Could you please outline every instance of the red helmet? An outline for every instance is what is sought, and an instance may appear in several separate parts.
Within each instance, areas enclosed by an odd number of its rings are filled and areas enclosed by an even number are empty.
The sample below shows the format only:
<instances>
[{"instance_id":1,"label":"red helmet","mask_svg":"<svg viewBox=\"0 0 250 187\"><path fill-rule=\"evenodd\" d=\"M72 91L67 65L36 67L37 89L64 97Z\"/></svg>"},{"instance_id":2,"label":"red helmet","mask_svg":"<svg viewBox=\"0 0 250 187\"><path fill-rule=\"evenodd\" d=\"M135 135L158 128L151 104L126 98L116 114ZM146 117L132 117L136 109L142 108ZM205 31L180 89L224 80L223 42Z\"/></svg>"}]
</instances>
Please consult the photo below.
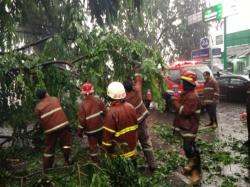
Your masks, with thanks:
<instances>
[{"instance_id":1,"label":"red helmet","mask_svg":"<svg viewBox=\"0 0 250 187\"><path fill-rule=\"evenodd\" d=\"M86 94L87 95L93 93L94 93L93 85L91 83L87 82L83 84L82 83L81 90L81 94Z\"/></svg>"},{"instance_id":2,"label":"red helmet","mask_svg":"<svg viewBox=\"0 0 250 187\"><path fill-rule=\"evenodd\" d=\"M186 81L194 85L196 85L197 76L195 72L191 71L187 70L189 71L186 71L182 74L181 79Z\"/></svg>"}]
</instances>

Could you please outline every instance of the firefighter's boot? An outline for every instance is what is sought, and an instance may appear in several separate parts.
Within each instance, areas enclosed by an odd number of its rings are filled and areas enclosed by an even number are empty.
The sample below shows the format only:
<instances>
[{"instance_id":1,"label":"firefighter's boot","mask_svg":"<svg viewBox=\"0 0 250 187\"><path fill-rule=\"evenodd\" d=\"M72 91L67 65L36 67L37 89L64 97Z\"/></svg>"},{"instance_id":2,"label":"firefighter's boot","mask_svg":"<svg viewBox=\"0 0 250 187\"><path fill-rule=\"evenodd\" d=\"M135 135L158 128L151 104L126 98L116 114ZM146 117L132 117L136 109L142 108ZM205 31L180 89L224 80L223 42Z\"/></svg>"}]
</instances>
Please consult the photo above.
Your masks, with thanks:
<instances>
[{"instance_id":1,"label":"firefighter's boot","mask_svg":"<svg viewBox=\"0 0 250 187\"><path fill-rule=\"evenodd\" d=\"M190 160L189 158L187 165L183 167L184 174L190 174L195 164L195 161L192 157Z\"/></svg>"},{"instance_id":2,"label":"firefighter's boot","mask_svg":"<svg viewBox=\"0 0 250 187\"><path fill-rule=\"evenodd\" d=\"M199 152L196 156L195 158L194 156L194 164L193 168L191 172L191 181L192 185L199 185L201 181L201 164Z\"/></svg>"},{"instance_id":3,"label":"firefighter's boot","mask_svg":"<svg viewBox=\"0 0 250 187\"><path fill-rule=\"evenodd\" d=\"M54 160L54 156L52 156L48 154L46 154L43 158L43 169L45 170L51 168L52 168L52 167Z\"/></svg>"},{"instance_id":4,"label":"firefighter's boot","mask_svg":"<svg viewBox=\"0 0 250 187\"><path fill-rule=\"evenodd\" d=\"M214 121L211 119L209 123L204 126L206 127L213 127Z\"/></svg>"},{"instance_id":5,"label":"firefighter's boot","mask_svg":"<svg viewBox=\"0 0 250 187\"><path fill-rule=\"evenodd\" d=\"M218 127L218 123L216 115L213 120L213 128L217 128Z\"/></svg>"},{"instance_id":6,"label":"firefighter's boot","mask_svg":"<svg viewBox=\"0 0 250 187\"><path fill-rule=\"evenodd\" d=\"M95 163L99 163L100 159L99 158L99 154L97 153L92 153L90 154L92 162Z\"/></svg>"},{"instance_id":7,"label":"firefighter's boot","mask_svg":"<svg viewBox=\"0 0 250 187\"><path fill-rule=\"evenodd\" d=\"M65 165L71 165L73 162L69 160L70 155L71 151L71 146L63 146L62 150L64 155L65 161Z\"/></svg>"},{"instance_id":8,"label":"firefighter's boot","mask_svg":"<svg viewBox=\"0 0 250 187\"><path fill-rule=\"evenodd\" d=\"M152 151L151 150L149 151L144 151L144 154L146 158L149 168L150 171L153 172L157 169L157 167L155 159Z\"/></svg>"},{"instance_id":9,"label":"firefighter's boot","mask_svg":"<svg viewBox=\"0 0 250 187\"><path fill-rule=\"evenodd\" d=\"M200 174L199 170L195 169L193 169L191 173L191 184L194 185L199 185L201 181L201 172Z\"/></svg>"}]
</instances>

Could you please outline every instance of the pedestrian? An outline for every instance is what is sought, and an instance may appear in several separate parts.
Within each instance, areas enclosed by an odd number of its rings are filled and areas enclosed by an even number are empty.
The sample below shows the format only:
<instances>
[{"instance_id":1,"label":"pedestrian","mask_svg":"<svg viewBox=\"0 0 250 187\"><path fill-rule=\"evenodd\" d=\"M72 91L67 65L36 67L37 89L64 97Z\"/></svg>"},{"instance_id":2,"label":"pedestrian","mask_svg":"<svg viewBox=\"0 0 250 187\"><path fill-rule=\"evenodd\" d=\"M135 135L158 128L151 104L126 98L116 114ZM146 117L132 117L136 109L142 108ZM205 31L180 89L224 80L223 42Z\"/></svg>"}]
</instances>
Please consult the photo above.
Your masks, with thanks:
<instances>
[{"instance_id":1,"label":"pedestrian","mask_svg":"<svg viewBox=\"0 0 250 187\"><path fill-rule=\"evenodd\" d=\"M127 80L123 82L126 92L126 96L125 100L134 106L136 110L138 125L138 138L142 148L144 155L146 158L148 165L150 171L152 172L157 168L153 152L152 144L151 140L149 136L148 128L146 122L146 118L148 117L149 113L143 102L142 97L142 88L143 80L142 75L138 73L139 69L135 68L136 73L135 74L135 86L131 80Z\"/></svg>"},{"instance_id":2,"label":"pedestrian","mask_svg":"<svg viewBox=\"0 0 250 187\"><path fill-rule=\"evenodd\" d=\"M150 89L147 89L145 103L146 108L149 109L150 109L150 104L152 100L152 94Z\"/></svg>"},{"instance_id":3,"label":"pedestrian","mask_svg":"<svg viewBox=\"0 0 250 187\"><path fill-rule=\"evenodd\" d=\"M43 157L43 169L45 170L52 167L54 161L54 157L55 147L58 139L59 139L61 148L64 155L66 165L72 164L69 159L71 149L72 139L71 131L70 129L68 120L64 112L60 102L59 98L50 96L45 89L40 89L37 91L37 95L40 101L35 108L35 112L40 122L45 134L45 147Z\"/></svg>"},{"instance_id":4,"label":"pedestrian","mask_svg":"<svg viewBox=\"0 0 250 187\"><path fill-rule=\"evenodd\" d=\"M205 106L206 110L208 113L210 120L210 122L205 126L208 126L216 128L218 127L217 113L216 110L219 99L219 86L216 80L211 77L210 72L206 71L203 74L205 81L204 86L204 90L203 103Z\"/></svg>"},{"instance_id":5,"label":"pedestrian","mask_svg":"<svg viewBox=\"0 0 250 187\"><path fill-rule=\"evenodd\" d=\"M83 131L87 136L88 138L88 142L90 150L90 156L93 162L99 162L99 156L100 150L98 150L98 144L101 148L102 144L102 139L103 123L105 111L105 107L103 101L99 98L95 96L94 95L94 89L92 84L88 82L87 82L82 85L81 92L85 97L82 101L79 107L78 114L80 125L79 124L77 134L81 139L83 135Z\"/></svg>"},{"instance_id":6,"label":"pedestrian","mask_svg":"<svg viewBox=\"0 0 250 187\"><path fill-rule=\"evenodd\" d=\"M126 93L123 85L119 82L113 82L109 84L107 90L107 94L111 100L111 105L107 111L105 116L103 137L102 144L105 151L109 156L119 156L131 159L135 166L136 164L136 160L137 150L136 152L138 138L137 137L137 129L138 129L136 113L135 109L132 105L125 101Z\"/></svg>"},{"instance_id":7,"label":"pedestrian","mask_svg":"<svg viewBox=\"0 0 250 187\"><path fill-rule=\"evenodd\" d=\"M173 104L176 109L176 114L173 125L174 125L174 132L179 133L183 140L183 147L185 154L188 159L188 163L183 168L185 174L191 174L191 181L193 185L199 184L201 179L201 167L200 154L195 141L198 130L199 122L199 118L201 106L200 100L195 90L197 77L195 73L191 71L185 71L181 77L183 84L183 93L181 93L179 101L175 96L168 95L168 98L171 99Z\"/></svg>"}]
</instances>

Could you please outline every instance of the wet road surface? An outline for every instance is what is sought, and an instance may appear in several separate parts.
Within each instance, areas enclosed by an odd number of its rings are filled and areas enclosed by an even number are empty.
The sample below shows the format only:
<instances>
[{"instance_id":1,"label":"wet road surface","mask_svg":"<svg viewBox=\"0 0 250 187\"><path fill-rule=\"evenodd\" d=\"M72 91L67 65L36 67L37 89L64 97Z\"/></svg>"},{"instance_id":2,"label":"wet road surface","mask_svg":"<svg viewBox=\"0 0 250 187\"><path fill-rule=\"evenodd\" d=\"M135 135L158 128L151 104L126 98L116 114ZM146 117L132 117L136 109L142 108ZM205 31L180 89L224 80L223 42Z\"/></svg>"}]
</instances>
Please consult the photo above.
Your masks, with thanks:
<instances>
[{"instance_id":1,"label":"wet road surface","mask_svg":"<svg viewBox=\"0 0 250 187\"><path fill-rule=\"evenodd\" d=\"M245 103L238 103L222 102L217 105L218 128L204 133L199 133L197 138L202 140L211 141L211 142L215 140L219 142L228 142L237 141L241 144L247 140L247 130L246 126L242 125L240 118L240 114L245 111ZM237 187L250 187L250 184L243 179L249 177L249 171L245 168L238 164L230 164L228 165L222 166L221 176L226 177L233 177L238 176L237 182L235 183ZM157 123L166 123L171 125L174 117L174 113L160 113L159 111L151 110L151 114L147 121L151 127ZM213 187L220 186L221 181L220 176L211 176L211 173L207 173L204 170L203 175L203 182L202 186L215 186ZM181 177L175 172L173 175L174 181L173 186L186 186L186 179ZM160 145L156 137L155 139L156 134L152 129L151 135L153 144L156 149L160 148L160 149L164 148L164 145ZM203 128L209 121L208 115L205 113L201 115L201 123L200 127ZM237 156L242 153L233 152L232 155ZM182 183L176 181L176 177L180 179L178 180L182 180ZM225 151L230 151L226 148L225 146Z\"/></svg>"}]
</instances>

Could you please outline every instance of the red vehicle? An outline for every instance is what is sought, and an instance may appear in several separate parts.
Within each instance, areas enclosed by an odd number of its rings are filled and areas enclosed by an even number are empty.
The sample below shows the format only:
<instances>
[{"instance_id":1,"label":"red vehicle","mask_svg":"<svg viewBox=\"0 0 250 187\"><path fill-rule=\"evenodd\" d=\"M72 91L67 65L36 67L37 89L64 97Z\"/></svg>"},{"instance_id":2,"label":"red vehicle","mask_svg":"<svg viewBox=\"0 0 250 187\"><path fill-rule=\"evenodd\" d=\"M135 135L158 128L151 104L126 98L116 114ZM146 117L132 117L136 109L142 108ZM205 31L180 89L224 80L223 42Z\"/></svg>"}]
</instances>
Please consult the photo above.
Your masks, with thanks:
<instances>
[{"instance_id":1,"label":"red vehicle","mask_svg":"<svg viewBox=\"0 0 250 187\"><path fill-rule=\"evenodd\" d=\"M167 68L167 73L164 77L168 89L167 92L169 93L176 96L178 98L183 91L182 82L181 84L180 78L183 72L187 70L190 70L196 73L197 77L197 83L196 81L197 87L196 85L196 90L199 96L201 96L203 95L204 85L204 79L203 74L205 71L209 71L212 77L213 75L210 69L206 64L202 64L201 62L197 61L178 61L176 62ZM170 103L166 103L166 107L171 111L173 111L173 108L172 108Z\"/></svg>"}]
</instances>

